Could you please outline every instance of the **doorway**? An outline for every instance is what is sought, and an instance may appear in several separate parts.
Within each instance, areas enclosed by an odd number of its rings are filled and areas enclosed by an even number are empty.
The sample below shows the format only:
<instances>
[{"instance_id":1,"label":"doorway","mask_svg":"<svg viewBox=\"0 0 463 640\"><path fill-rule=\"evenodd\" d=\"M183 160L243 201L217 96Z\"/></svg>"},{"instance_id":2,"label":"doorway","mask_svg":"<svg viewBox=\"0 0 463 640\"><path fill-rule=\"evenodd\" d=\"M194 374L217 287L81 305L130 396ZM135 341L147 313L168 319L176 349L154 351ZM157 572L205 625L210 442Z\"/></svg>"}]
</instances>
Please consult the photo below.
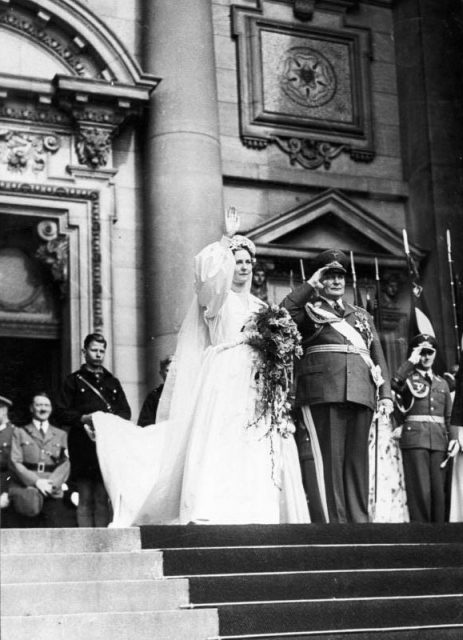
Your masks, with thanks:
<instances>
[{"instance_id":1,"label":"doorway","mask_svg":"<svg viewBox=\"0 0 463 640\"><path fill-rule=\"evenodd\" d=\"M13 337L0 337L0 394L9 398L14 402L10 415L11 421L17 425L24 425L30 420L29 407L31 395L39 391L45 391L53 397L58 390L61 380L61 358L60 341L56 339L44 339Z\"/></svg>"}]
</instances>

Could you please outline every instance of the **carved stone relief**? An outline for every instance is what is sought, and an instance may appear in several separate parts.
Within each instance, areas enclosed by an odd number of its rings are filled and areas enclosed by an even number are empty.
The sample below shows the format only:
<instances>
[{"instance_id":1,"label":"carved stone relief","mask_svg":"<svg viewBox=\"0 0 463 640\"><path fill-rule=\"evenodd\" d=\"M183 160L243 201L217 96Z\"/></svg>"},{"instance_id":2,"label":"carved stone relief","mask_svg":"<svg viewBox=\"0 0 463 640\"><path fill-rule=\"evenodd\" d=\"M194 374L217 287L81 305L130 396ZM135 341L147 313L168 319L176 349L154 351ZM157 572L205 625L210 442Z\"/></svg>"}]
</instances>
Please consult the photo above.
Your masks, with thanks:
<instances>
[{"instance_id":1,"label":"carved stone relief","mask_svg":"<svg viewBox=\"0 0 463 640\"><path fill-rule=\"evenodd\" d=\"M275 20L266 0L262 1L258 10L237 6L233 7L233 27L237 42L240 96L240 115L241 139L246 146L256 149L263 149L270 143L276 143L289 157L292 164L296 163L308 169L330 168L332 160L342 152L348 153L354 161L370 162L374 157L373 132L369 75L370 33L368 29L347 26L344 20L340 19L338 28L326 28L296 21L288 6L287 21ZM299 19L310 20L312 11L326 2L296 3L294 8ZM332 9L342 11L353 6L352 2L333 2Z\"/></svg>"},{"instance_id":2,"label":"carved stone relief","mask_svg":"<svg viewBox=\"0 0 463 640\"><path fill-rule=\"evenodd\" d=\"M85 43L56 27L50 19L43 14L44 19L40 19L36 13L18 5L12 6L8 4L0 7L0 26L25 36L45 49L67 67L72 74L83 77L99 77L101 70L96 69L93 62L85 51Z\"/></svg>"},{"instance_id":3,"label":"carved stone relief","mask_svg":"<svg viewBox=\"0 0 463 640\"><path fill-rule=\"evenodd\" d=\"M30 168L34 173L38 173L44 170L47 160L47 155L56 153L59 149L61 145L60 139L57 135L53 134L29 133L24 131L2 128L0 130L0 162L5 163L10 171L22 172Z\"/></svg>"},{"instance_id":4,"label":"carved stone relief","mask_svg":"<svg viewBox=\"0 0 463 640\"><path fill-rule=\"evenodd\" d=\"M66 235L58 235L58 230L56 222L51 220L43 220L38 223L36 228L37 234L43 242L35 252L35 257L47 267L51 274L53 281L58 285L61 297L64 298L68 291L68 271L69 249L69 241Z\"/></svg>"},{"instance_id":5,"label":"carved stone relief","mask_svg":"<svg viewBox=\"0 0 463 640\"><path fill-rule=\"evenodd\" d=\"M81 127L76 138L76 152L78 157L79 163L94 168L98 168L106 166L111 148L111 142L112 134L111 130L95 127Z\"/></svg>"}]
</instances>

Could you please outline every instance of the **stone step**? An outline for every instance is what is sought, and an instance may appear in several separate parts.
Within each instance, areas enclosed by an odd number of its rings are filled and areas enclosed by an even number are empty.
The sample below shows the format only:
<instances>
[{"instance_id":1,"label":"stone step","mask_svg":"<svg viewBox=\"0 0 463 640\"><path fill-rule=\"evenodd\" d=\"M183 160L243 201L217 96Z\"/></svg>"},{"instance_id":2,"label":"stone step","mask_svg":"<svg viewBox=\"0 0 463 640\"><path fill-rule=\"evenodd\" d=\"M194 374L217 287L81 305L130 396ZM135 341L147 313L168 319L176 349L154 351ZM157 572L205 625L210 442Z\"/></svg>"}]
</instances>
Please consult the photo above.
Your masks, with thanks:
<instances>
[{"instance_id":1,"label":"stone step","mask_svg":"<svg viewBox=\"0 0 463 640\"><path fill-rule=\"evenodd\" d=\"M463 624L457 625L421 626L401 629L389 628L378 629L372 628L365 630L343 630L340 632L329 633L324 632L320 633L311 631L293 634L272 634L240 635L238 640L462 640L463 636ZM237 640L237 635L231 636L221 635L219 640Z\"/></svg>"},{"instance_id":2,"label":"stone step","mask_svg":"<svg viewBox=\"0 0 463 640\"><path fill-rule=\"evenodd\" d=\"M122 576L128 580L146 580L162 577L162 553L157 551L147 551L92 553L75 553L67 554L63 553L49 554L10 554L2 555L2 572L1 579L3 584L48 582L64 582L119 580Z\"/></svg>"},{"instance_id":3,"label":"stone step","mask_svg":"<svg viewBox=\"0 0 463 640\"><path fill-rule=\"evenodd\" d=\"M204 640L218 636L218 618L215 609L193 611L138 612L122 613L118 612L104 613L83 613L68 615L12 616L2 619L2 640L160 640Z\"/></svg>"},{"instance_id":4,"label":"stone step","mask_svg":"<svg viewBox=\"0 0 463 640\"><path fill-rule=\"evenodd\" d=\"M403 544L399 543L380 545L307 545L231 547L210 547L165 549L163 557L164 574L171 576L186 576L212 574L239 573L279 572L284 571L344 570L437 567L463 567L463 544Z\"/></svg>"},{"instance_id":5,"label":"stone step","mask_svg":"<svg viewBox=\"0 0 463 640\"><path fill-rule=\"evenodd\" d=\"M187 605L189 600L188 591L188 581L184 579L128 580L73 582L7 584L1 586L2 614L3 619L9 616L30 616L101 612L125 612L171 610Z\"/></svg>"},{"instance_id":6,"label":"stone step","mask_svg":"<svg viewBox=\"0 0 463 640\"><path fill-rule=\"evenodd\" d=\"M189 579L191 602L197 604L263 601L367 597L403 596L441 594L448 594L461 592L463 583L463 567L455 567L450 570L446 568L422 569L371 570L361 571L350 570L344 571L308 571L250 574L246 573L198 577L192 576Z\"/></svg>"},{"instance_id":7,"label":"stone step","mask_svg":"<svg viewBox=\"0 0 463 640\"><path fill-rule=\"evenodd\" d=\"M140 531L143 548L216 547L223 547L279 545L352 544L420 543L463 542L463 523L416 523L382 524L377 523L321 524L308 524L252 525L176 525L172 526L154 525L145 525L140 527Z\"/></svg>"},{"instance_id":8,"label":"stone step","mask_svg":"<svg viewBox=\"0 0 463 640\"><path fill-rule=\"evenodd\" d=\"M349 630L408 627L453 625L458 626L462 624L463 595L440 595L411 597L365 598L356 598L296 601L289 601L253 603L236 603L228 605L218 605L221 636L261 635L296 634L311 631L319 633L345 630L348 639Z\"/></svg>"},{"instance_id":9,"label":"stone step","mask_svg":"<svg viewBox=\"0 0 463 640\"><path fill-rule=\"evenodd\" d=\"M138 526L124 529L98 528L86 528L48 529L44 528L28 529L5 529L1 530L2 548L2 555L9 554L21 554L27 550L27 554L62 553L108 552L137 551L141 550L140 533Z\"/></svg>"}]
</instances>

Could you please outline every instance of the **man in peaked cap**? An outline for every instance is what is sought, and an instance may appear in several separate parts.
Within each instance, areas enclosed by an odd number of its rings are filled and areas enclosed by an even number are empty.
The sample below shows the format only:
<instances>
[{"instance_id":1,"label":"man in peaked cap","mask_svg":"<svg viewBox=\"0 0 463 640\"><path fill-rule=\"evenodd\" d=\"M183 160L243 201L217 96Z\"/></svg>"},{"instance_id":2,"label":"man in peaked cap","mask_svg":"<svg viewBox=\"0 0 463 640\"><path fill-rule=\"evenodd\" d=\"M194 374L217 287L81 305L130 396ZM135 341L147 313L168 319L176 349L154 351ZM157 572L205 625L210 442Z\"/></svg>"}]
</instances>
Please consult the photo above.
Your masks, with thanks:
<instances>
[{"instance_id":1,"label":"man in peaked cap","mask_svg":"<svg viewBox=\"0 0 463 640\"><path fill-rule=\"evenodd\" d=\"M374 412L378 409L387 413L393 411L386 364L380 342L371 317L365 310L344 301L347 256L340 250L327 250L317 256L314 265L314 272L310 279L290 293L282 303L288 310L301 332L304 354L296 367L296 404L299 408L316 457L322 464L318 463L318 481L327 519L331 522L368 522L369 465L368 438Z\"/></svg>"},{"instance_id":2,"label":"man in peaked cap","mask_svg":"<svg viewBox=\"0 0 463 640\"><path fill-rule=\"evenodd\" d=\"M427 334L418 334L410 343L410 354L408 359L402 364L391 382L393 389L396 393L395 402L398 421L401 426L400 444L402 452L407 499L411 521L428 522L445 522L445 472L441 467L448 451L451 455L457 453L459 448L457 440L449 436L452 405L449 387L445 379L435 374L432 368L436 357L437 343L435 337Z\"/></svg>"}]
</instances>

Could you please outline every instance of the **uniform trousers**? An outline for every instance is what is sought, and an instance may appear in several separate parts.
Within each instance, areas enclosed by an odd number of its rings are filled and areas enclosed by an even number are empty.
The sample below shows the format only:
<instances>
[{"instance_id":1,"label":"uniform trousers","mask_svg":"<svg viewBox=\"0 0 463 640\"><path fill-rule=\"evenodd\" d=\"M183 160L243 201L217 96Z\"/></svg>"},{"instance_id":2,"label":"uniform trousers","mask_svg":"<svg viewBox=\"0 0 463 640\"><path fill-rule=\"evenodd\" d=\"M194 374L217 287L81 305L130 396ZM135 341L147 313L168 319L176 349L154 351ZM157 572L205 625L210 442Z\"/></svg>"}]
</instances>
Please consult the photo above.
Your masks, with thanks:
<instances>
[{"instance_id":1,"label":"uniform trousers","mask_svg":"<svg viewBox=\"0 0 463 640\"><path fill-rule=\"evenodd\" d=\"M77 510L77 521L79 527L107 527L111 519L111 511L108 494L101 479L77 478L76 482L79 499Z\"/></svg>"},{"instance_id":2,"label":"uniform trousers","mask_svg":"<svg viewBox=\"0 0 463 640\"><path fill-rule=\"evenodd\" d=\"M409 512L411 521L426 522L445 522L445 471L439 467L445 457L444 451L421 448L402 448L402 455L406 490Z\"/></svg>"},{"instance_id":3,"label":"uniform trousers","mask_svg":"<svg viewBox=\"0 0 463 640\"><path fill-rule=\"evenodd\" d=\"M344 403L320 404L310 406L323 461L325 487L328 512L330 522L368 522L369 462L369 433L374 412L366 406L348 402Z\"/></svg>"}]
</instances>

